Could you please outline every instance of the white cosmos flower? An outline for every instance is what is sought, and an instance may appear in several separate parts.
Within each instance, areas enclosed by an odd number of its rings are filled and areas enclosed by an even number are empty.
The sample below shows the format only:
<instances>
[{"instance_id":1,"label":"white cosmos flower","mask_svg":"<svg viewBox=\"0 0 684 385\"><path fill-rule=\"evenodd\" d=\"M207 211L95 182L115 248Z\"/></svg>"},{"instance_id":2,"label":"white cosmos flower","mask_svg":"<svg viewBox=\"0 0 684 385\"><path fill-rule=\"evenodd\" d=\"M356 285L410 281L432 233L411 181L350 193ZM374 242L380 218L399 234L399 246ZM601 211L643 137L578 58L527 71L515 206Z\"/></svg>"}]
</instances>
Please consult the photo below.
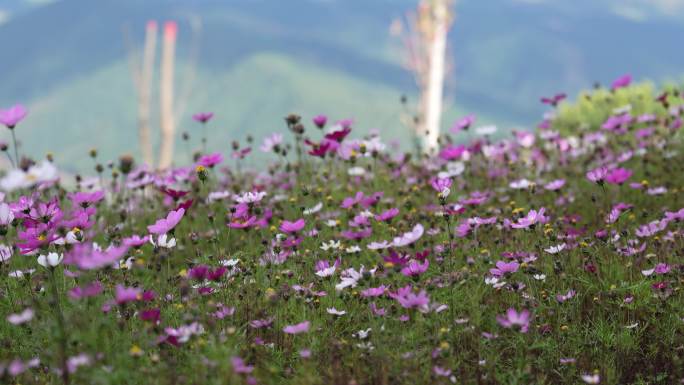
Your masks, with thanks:
<instances>
[{"instance_id":1,"label":"white cosmos flower","mask_svg":"<svg viewBox=\"0 0 684 385\"><path fill-rule=\"evenodd\" d=\"M557 245L544 249L547 253L554 254L560 253L561 251L565 250L566 246L567 246L566 243L562 243L562 244Z\"/></svg>"},{"instance_id":2,"label":"white cosmos flower","mask_svg":"<svg viewBox=\"0 0 684 385\"><path fill-rule=\"evenodd\" d=\"M340 291L348 287L357 287L358 281L363 278L365 266L364 268L363 264L357 272L354 268L345 269L341 274L342 283L341 282L335 286L336 290ZM372 277L377 269L377 268L369 271Z\"/></svg>"},{"instance_id":3,"label":"white cosmos flower","mask_svg":"<svg viewBox=\"0 0 684 385\"><path fill-rule=\"evenodd\" d=\"M453 177L460 175L464 172L465 168L465 164L460 161L452 161L447 164L447 170L438 173L438 178L445 179Z\"/></svg>"},{"instance_id":4,"label":"white cosmos flower","mask_svg":"<svg viewBox=\"0 0 684 385\"><path fill-rule=\"evenodd\" d=\"M176 245L176 239L172 237L169 239L168 235L165 233L166 234L159 235L156 244L154 241L153 237L150 237L150 242L153 246L157 247L170 249L175 247Z\"/></svg>"},{"instance_id":5,"label":"white cosmos flower","mask_svg":"<svg viewBox=\"0 0 684 385\"><path fill-rule=\"evenodd\" d=\"M356 166L358 167L353 167L349 169L348 170L348 175L353 176L360 176L365 174L366 172L366 170L362 167Z\"/></svg>"},{"instance_id":6,"label":"white cosmos flower","mask_svg":"<svg viewBox=\"0 0 684 385\"><path fill-rule=\"evenodd\" d=\"M38 264L39 264L44 267L53 267L57 266L61 263L63 259L63 256L64 255L52 252L47 255L48 256L42 255L40 255L37 259Z\"/></svg>"},{"instance_id":7,"label":"white cosmos flower","mask_svg":"<svg viewBox=\"0 0 684 385\"><path fill-rule=\"evenodd\" d=\"M5 177L0 180L0 188L6 191L11 191L22 188L27 188L42 183L55 181L60 177L57 168L49 161L45 160L39 164L31 166L26 173L20 169L12 169Z\"/></svg>"},{"instance_id":8,"label":"white cosmos flower","mask_svg":"<svg viewBox=\"0 0 684 385\"><path fill-rule=\"evenodd\" d=\"M234 196L234 200L239 203L253 203L261 201L266 195L268 193L261 191L263 192L247 192L241 195L236 195Z\"/></svg>"},{"instance_id":9,"label":"white cosmos flower","mask_svg":"<svg viewBox=\"0 0 684 385\"><path fill-rule=\"evenodd\" d=\"M331 240L326 243L325 241L320 247L321 249L325 251L332 249L335 250L340 248L342 246L341 245L340 241Z\"/></svg>"},{"instance_id":10,"label":"white cosmos flower","mask_svg":"<svg viewBox=\"0 0 684 385\"><path fill-rule=\"evenodd\" d=\"M76 234L74 230L67 232L66 236L57 239L52 243L59 245L80 243Z\"/></svg>"},{"instance_id":11,"label":"white cosmos flower","mask_svg":"<svg viewBox=\"0 0 684 385\"><path fill-rule=\"evenodd\" d=\"M335 273L336 269L336 266L334 265L331 266L318 271L315 274L320 277L323 278L331 276Z\"/></svg>"},{"instance_id":12,"label":"white cosmos flower","mask_svg":"<svg viewBox=\"0 0 684 385\"><path fill-rule=\"evenodd\" d=\"M632 106L631 104L627 104L614 109L613 110L613 114L618 115L626 114L632 110Z\"/></svg>"},{"instance_id":13,"label":"white cosmos flower","mask_svg":"<svg viewBox=\"0 0 684 385\"><path fill-rule=\"evenodd\" d=\"M357 245L352 245L354 246L347 247L346 250L347 253L356 253L361 252L361 248Z\"/></svg>"},{"instance_id":14,"label":"white cosmos flower","mask_svg":"<svg viewBox=\"0 0 684 385\"><path fill-rule=\"evenodd\" d=\"M6 262L11 258L13 253L12 248L9 247L3 244L0 244L0 263Z\"/></svg>"},{"instance_id":15,"label":"white cosmos flower","mask_svg":"<svg viewBox=\"0 0 684 385\"><path fill-rule=\"evenodd\" d=\"M8 276L14 278L22 278L26 275L30 275L34 273L35 271L35 269L28 269L24 271L20 270L18 270L8 273Z\"/></svg>"},{"instance_id":16,"label":"white cosmos flower","mask_svg":"<svg viewBox=\"0 0 684 385\"><path fill-rule=\"evenodd\" d=\"M384 241L380 242L372 242L367 245L367 248L373 250L386 249L392 246L388 241Z\"/></svg>"},{"instance_id":17,"label":"white cosmos flower","mask_svg":"<svg viewBox=\"0 0 684 385\"><path fill-rule=\"evenodd\" d=\"M318 212L322 209L323 205L321 201L314 206L310 208L304 210L303 214L306 215L310 215Z\"/></svg>"},{"instance_id":18,"label":"white cosmos flower","mask_svg":"<svg viewBox=\"0 0 684 385\"><path fill-rule=\"evenodd\" d=\"M581 377L584 382L588 384L599 384L600 382L600 376L597 374L582 374Z\"/></svg>"},{"instance_id":19,"label":"white cosmos flower","mask_svg":"<svg viewBox=\"0 0 684 385\"><path fill-rule=\"evenodd\" d=\"M346 311L342 311L335 309L337 308L331 307L333 308L327 308L327 313L338 316L342 316L342 315L346 314Z\"/></svg>"},{"instance_id":20,"label":"white cosmos flower","mask_svg":"<svg viewBox=\"0 0 684 385\"><path fill-rule=\"evenodd\" d=\"M475 129L475 133L482 136L489 135L496 133L498 129L497 126L493 125L485 125L487 126L482 126L478 127Z\"/></svg>"},{"instance_id":21,"label":"white cosmos flower","mask_svg":"<svg viewBox=\"0 0 684 385\"><path fill-rule=\"evenodd\" d=\"M232 194L228 191L223 190L225 191L218 191L209 193L207 199L210 202L212 202L230 197Z\"/></svg>"},{"instance_id":22,"label":"white cosmos flower","mask_svg":"<svg viewBox=\"0 0 684 385\"><path fill-rule=\"evenodd\" d=\"M524 189L528 188L531 184L532 183L528 180L523 178L524 179L517 180L510 183L510 188L515 189Z\"/></svg>"},{"instance_id":23,"label":"white cosmos flower","mask_svg":"<svg viewBox=\"0 0 684 385\"><path fill-rule=\"evenodd\" d=\"M0 203L0 225L5 225L5 226L9 225L13 221L15 217L9 205L8 204L3 202L4 203Z\"/></svg>"},{"instance_id":24,"label":"white cosmos flower","mask_svg":"<svg viewBox=\"0 0 684 385\"><path fill-rule=\"evenodd\" d=\"M359 339L364 339L368 338L369 335L372 330L371 328L367 328L369 329L362 330L356 331L358 332L351 334L355 337Z\"/></svg>"},{"instance_id":25,"label":"white cosmos flower","mask_svg":"<svg viewBox=\"0 0 684 385\"><path fill-rule=\"evenodd\" d=\"M237 265L240 261L239 259L233 258L235 259L224 260L220 261L220 264L226 267L233 267Z\"/></svg>"}]
</instances>

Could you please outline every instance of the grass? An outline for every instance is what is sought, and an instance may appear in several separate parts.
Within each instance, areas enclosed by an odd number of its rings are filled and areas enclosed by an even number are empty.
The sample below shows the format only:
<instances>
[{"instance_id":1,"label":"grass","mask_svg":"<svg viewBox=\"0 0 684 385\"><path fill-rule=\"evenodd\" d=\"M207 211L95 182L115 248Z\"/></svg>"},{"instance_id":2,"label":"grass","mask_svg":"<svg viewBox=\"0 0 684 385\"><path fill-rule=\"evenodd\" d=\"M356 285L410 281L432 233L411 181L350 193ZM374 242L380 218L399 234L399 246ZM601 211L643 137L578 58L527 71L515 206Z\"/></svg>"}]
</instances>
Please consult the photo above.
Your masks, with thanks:
<instances>
[{"instance_id":1,"label":"grass","mask_svg":"<svg viewBox=\"0 0 684 385\"><path fill-rule=\"evenodd\" d=\"M430 182L447 167L447 160L373 147L374 141L346 138L340 144L351 156L342 151L319 158L302 153L302 162L295 161L303 136L293 134L275 150L269 172L241 171L228 159L214 166L179 168L172 174L130 170L125 161L108 169L102 185L89 189L80 183L79 191L105 191L88 209L89 222L69 223L82 208L60 183L9 192L3 201L11 203L15 217L2 241L12 248L13 257L1 265L0 308L5 317L31 308L35 315L21 324L0 321L1 362L14 368L1 378L8 383L169 384L285 383L300 384L544 383L573 384L597 380L607 384L675 383L684 378L682 302L682 219L673 213L684 207L681 128L671 128L679 116L651 104L657 116L652 135L639 140L625 140L647 124L631 122L623 135L598 128L602 121L587 120L583 133L602 133L605 140L594 143L573 139L568 127L574 105L562 105L551 127L563 132L557 136L538 130L533 146L511 137L494 143L472 135L468 154L450 162L463 162L464 172L451 176L450 194L439 195ZM91 245L118 246L133 234L158 238L148 227L188 200L193 200L178 224L166 232L178 242L172 249L146 243L128 248L124 254L94 269L86 264L103 258ZM585 173L601 166L626 168L633 173L621 184L589 181ZM531 314L530 319L510 328L498 318L510 309ZM358 193L384 192L383 197L343 209L343 202ZM404 273L421 251L427 251L428 269L410 276ZM90 297L75 299L72 290L98 281L103 290ZM347 269L359 270L365 267L355 287L337 288ZM231 196L253 191L266 192L262 200L240 206ZM64 254L64 260L52 268L37 264L37 255ZM387 262L391 249L370 249L369 243L393 241L392 251L407 258ZM395 298L424 292L430 304L416 302L413 307ZM33 254L21 255L18 245L33 237L40 245ZM305 226L284 236L283 222L304 218ZM320 262L340 259L332 276L322 276ZM396 208L399 215L386 221L363 217ZM493 281L493 268L516 261L513 270ZM530 210L546 209L535 224L521 227ZM51 242L50 235L63 236L75 235L82 245ZM40 204L53 200L63 215L40 212ZM34 211L25 212L14 203L32 194ZM287 334L284 327L309 321L307 332ZM323 134L304 120L305 136L317 141ZM206 280L202 269L218 270L226 263L228 268L214 280ZM627 203L616 221L605 220L618 203ZM127 299L116 289L118 285L142 291ZM663 228L645 235L642 226L654 221ZM161 187L188 192L175 201ZM364 297L364 290L385 286L378 297ZM558 178L566 182L557 191L544 186ZM244 223L252 216L261 220L241 229L227 226ZM7 276L10 272L36 270L20 279ZM269 327L254 328L256 320L271 320ZM353 240L345 231L369 231ZM208 200L222 190L228 192L226 199ZM476 218L493 218L490 224L475 225ZM564 141L577 143L572 151L563 151ZM406 236L419 223L425 232ZM323 249L330 241L340 241L340 247ZM150 182L134 188L133 184L147 177ZM329 314L331 308L346 312L342 315ZM321 203L321 211L306 211ZM37 235L24 233L38 227ZM565 247L555 254L551 247Z\"/></svg>"}]
</instances>

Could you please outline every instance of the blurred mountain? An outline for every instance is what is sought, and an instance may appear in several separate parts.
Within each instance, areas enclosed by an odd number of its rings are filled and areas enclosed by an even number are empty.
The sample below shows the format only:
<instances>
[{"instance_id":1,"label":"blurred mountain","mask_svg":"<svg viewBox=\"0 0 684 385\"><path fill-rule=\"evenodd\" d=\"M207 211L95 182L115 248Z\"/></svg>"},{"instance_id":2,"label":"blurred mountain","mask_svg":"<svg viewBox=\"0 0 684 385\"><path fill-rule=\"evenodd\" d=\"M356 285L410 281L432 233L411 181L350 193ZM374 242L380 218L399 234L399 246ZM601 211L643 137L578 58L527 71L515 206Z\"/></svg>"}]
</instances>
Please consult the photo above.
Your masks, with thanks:
<instances>
[{"instance_id":1,"label":"blurred mountain","mask_svg":"<svg viewBox=\"0 0 684 385\"><path fill-rule=\"evenodd\" d=\"M265 134L283 129L282 116L295 111L307 117L326 112L333 118L355 118L362 132L375 127L395 138L408 138L407 130L399 123L400 94L415 99L415 86L411 75L401 67L400 43L389 35L389 24L416 6L413 0L74 0L51 1L1 0L0 9L8 15L0 27L0 46L3 52L0 68L0 106L21 102L31 106L31 116L18 132L26 151L38 157L51 150L66 168L85 158L88 148L97 147L105 160L127 151L137 155L135 94L128 64L129 45L141 46L146 20L177 20L180 24L177 87L182 93L190 77L185 60L194 52L190 21L201 20L196 75L179 132L198 129L188 118L193 111L208 110L217 114L210 127L211 149L227 151L232 140L244 140L248 133L259 139ZM453 71L447 88L448 110L444 122L445 129L460 113L475 112L486 122L497 122L502 128L533 125L543 111L537 98L560 91L573 93L598 81L607 82L624 73L656 81L681 80L684 69L684 52L678 47L684 28L679 0L576 0L571 3L546 0L459 0L450 44ZM185 143L178 141L179 162L183 160Z\"/></svg>"}]
</instances>

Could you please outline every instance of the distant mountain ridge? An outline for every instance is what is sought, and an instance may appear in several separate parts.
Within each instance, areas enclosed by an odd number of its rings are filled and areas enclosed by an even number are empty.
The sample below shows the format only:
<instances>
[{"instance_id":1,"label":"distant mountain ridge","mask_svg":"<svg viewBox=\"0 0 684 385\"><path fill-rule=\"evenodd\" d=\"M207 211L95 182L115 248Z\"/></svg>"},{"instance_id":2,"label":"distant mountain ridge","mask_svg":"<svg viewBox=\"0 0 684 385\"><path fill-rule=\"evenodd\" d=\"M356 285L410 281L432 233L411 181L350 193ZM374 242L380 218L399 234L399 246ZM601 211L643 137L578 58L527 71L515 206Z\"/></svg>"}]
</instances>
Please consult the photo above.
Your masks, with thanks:
<instances>
[{"instance_id":1,"label":"distant mountain ridge","mask_svg":"<svg viewBox=\"0 0 684 385\"><path fill-rule=\"evenodd\" d=\"M398 121L400 94L414 95L415 89L411 75L402 68L397 51L399 44L387 34L391 21L416 5L412 0L279 1L273 0L63 0L40 6L26 7L0 27L0 42L5 60L0 60L0 106L22 101L31 106L31 115L19 136L34 157L53 150L65 164L76 162L90 146L99 146L104 157L112 157L124 151L137 152L130 144L135 131L135 95L128 70L123 28L127 27L139 45L147 19L180 21L179 59L187 58L189 38L188 19L191 15L202 19L198 76L188 110L216 110L217 149L227 150L230 139L243 139L247 132L260 135L280 129L282 115L293 110L308 115L322 113L356 118L362 131L375 126L405 138L407 134ZM679 80L684 72L684 51L676 48L684 30L684 23L675 18L650 16L642 20L617 16L613 5L603 10L590 0L578 0L571 9L550 1L492 0L488 2L465 0L458 2L456 20L450 41L455 71L447 88L449 110L444 122L445 129L460 113L475 112L487 121L508 125L532 125L543 110L537 103L538 97L559 91L576 92L597 80L605 82L628 71L638 79ZM181 129L191 130L193 126L186 116L181 122ZM16 9L25 2L8 0ZM102 135L92 138L92 130ZM619 4L637 4L632 0Z\"/></svg>"}]
</instances>

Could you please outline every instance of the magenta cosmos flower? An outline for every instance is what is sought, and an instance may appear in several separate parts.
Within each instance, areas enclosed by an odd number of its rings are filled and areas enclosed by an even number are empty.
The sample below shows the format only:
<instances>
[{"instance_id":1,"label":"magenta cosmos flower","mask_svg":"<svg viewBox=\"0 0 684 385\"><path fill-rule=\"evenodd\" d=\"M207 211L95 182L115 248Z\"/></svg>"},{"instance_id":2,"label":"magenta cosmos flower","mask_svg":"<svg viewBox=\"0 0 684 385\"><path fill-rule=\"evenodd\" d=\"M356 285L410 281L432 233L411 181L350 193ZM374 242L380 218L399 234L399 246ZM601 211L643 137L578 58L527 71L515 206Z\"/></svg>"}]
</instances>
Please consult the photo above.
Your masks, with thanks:
<instances>
[{"instance_id":1,"label":"magenta cosmos flower","mask_svg":"<svg viewBox=\"0 0 684 385\"><path fill-rule=\"evenodd\" d=\"M296 334L305 333L309 331L310 325L310 321L305 321L303 322L298 324L285 326L282 331L288 334Z\"/></svg>"},{"instance_id":2,"label":"magenta cosmos flower","mask_svg":"<svg viewBox=\"0 0 684 385\"><path fill-rule=\"evenodd\" d=\"M221 153L212 153L212 154L204 155L200 157L196 165L200 165L208 168L212 168L216 165L221 163L224 159Z\"/></svg>"},{"instance_id":3,"label":"magenta cosmos flower","mask_svg":"<svg viewBox=\"0 0 684 385\"><path fill-rule=\"evenodd\" d=\"M422 264L415 260L411 260L401 271L402 274L406 276L417 276L423 273L428 270L429 264L429 260L426 258Z\"/></svg>"},{"instance_id":4,"label":"magenta cosmos flower","mask_svg":"<svg viewBox=\"0 0 684 385\"><path fill-rule=\"evenodd\" d=\"M508 328L520 327L520 332L525 333L528 331L530 322L530 312L525 309L518 313L515 308L509 308L505 315L499 315L495 318L501 327Z\"/></svg>"},{"instance_id":5,"label":"magenta cosmos flower","mask_svg":"<svg viewBox=\"0 0 684 385\"><path fill-rule=\"evenodd\" d=\"M104 191L100 190L101 191L96 191L91 193L83 192L78 192L74 193L69 196L73 204L85 208L100 201L104 198Z\"/></svg>"},{"instance_id":6,"label":"magenta cosmos flower","mask_svg":"<svg viewBox=\"0 0 684 385\"><path fill-rule=\"evenodd\" d=\"M237 374L247 374L251 373L254 369L254 366L248 365L245 363L243 359L237 356L231 358L231 362L233 369L233 371Z\"/></svg>"},{"instance_id":7,"label":"magenta cosmos flower","mask_svg":"<svg viewBox=\"0 0 684 385\"><path fill-rule=\"evenodd\" d=\"M448 161L460 158L466 150L466 147L462 145L448 145L440 151L439 156L440 158Z\"/></svg>"},{"instance_id":8,"label":"magenta cosmos flower","mask_svg":"<svg viewBox=\"0 0 684 385\"><path fill-rule=\"evenodd\" d=\"M435 191L437 191L440 195L445 197L449 195L451 184L452 186L452 180L449 178L433 178L431 182L431 185Z\"/></svg>"},{"instance_id":9,"label":"magenta cosmos flower","mask_svg":"<svg viewBox=\"0 0 684 385\"><path fill-rule=\"evenodd\" d=\"M552 97L542 97L540 101L544 104L548 104L554 107L560 102L566 98L568 96L564 93L561 93L557 94Z\"/></svg>"},{"instance_id":10,"label":"magenta cosmos flower","mask_svg":"<svg viewBox=\"0 0 684 385\"><path fill-rule=\"evenodd\" d=\"M154 225L148 226L148 231L153 234L161 235L173 230L183 217L185 213L185 209L181 208L181 209L174 211L170 211L166 218L159 219Z\"/></svg>"},{"instance_id":11,"label":"magenta cosmos flower","mask_svg":"<svg viewBox=\"0 0 684 385\"><path fill-rule=\"evenodd\" d=\"M388 221L390 220L399 214L399 209L395 208L391 208L379 214L375 215L375 220L380 221Z\"/></svg>"},{"instance_id":12,"label":"magenta cosmos flower","mask_svg":"<svg viewBox=\"0 0 684 385\"><path fill-rule=\"evenodd\" d=\"M4 110L0 110L0 123L11 129L15 127L18 123L26 117L28 113L27 109L21 104L18 104Z\"/></svg>"},{"instance_id":13,"label":"magenta cosmos flower","mask_svg":"<svg viewBox=\"0 0 684 385\"><path fill-rule=\"evenodd\" d=\"M617 90L617 89L626 87L630 85L632 81L632 76L629 74L625 74L617 79L612 83L611 88L613 90Z\"/></svg>"},{"instance_id":14,"label":"magenta cosmos flower","mask_svg":"<svg viewBox=\"0 0 684 385\"><path fill-rule=\"evenodd\" d=\"M128 302L132 302L138 300L142 298L142 290L138 288L132 287L126 287L120 284L116 286L115 293L115 299L116 303L120 305Z\"/></svg>"},{"instance_id":15,"label":"magenta cosmos flower","mask_svg":"<svg viewBox=\"0 0 684 385\"><path fill-rule=\"evenodd\" d=\"M304 219L302 218L292 222L285 220L284 220L280 226L280 230L284 232L289 234L291 233L295 233L302 230L306 224Z\"/></svg>"},{"instance_id":16,"label":"magenta cosmos flower","mask_svg":"<svg viewBox=\"0 0 684 385\"><path fill-rule=\"evenodd\" d=\"M421 312L425 313L429 311L429 304L430 300L425 290L421 290L421 291L415 294L410 286L406 286L406 287L398 289L396 293L391 296L397 300L402 307L407 309L416 308Z\"/></svg>"},{"instance_id":17,"label":"magenta cosmos flower","mask_svg":"<svg viewBox=\"0 0 684 385\"><path fill-rule=\"evenodd\" d=\"M519 267L518 262L512 261L513 262L498 261L495 268L490 269L491 274L497 277L501 277L507 274L513 273L517 271Z\"/></svg>"},{"instance_id":18,"label":"magenta cosmos flower","mask_svg":"<svg viewBox=\"0 0 684 385\"><path fill-rule=\"evenodd\" d=\"M627 181L632 175L632 171L628 169L620 168L614 168L606 175L605 179L607 183L620 185Z\"/></svg>"},{"instance_id":19,"label":"magenta cosmos flower","mask_svg":"<svg viewBox=\"0 0 684 385\"><path fill-rule=\"evenodd\" d=\"M475 121L476 120L476 116L474 114L470 114L463 117L456 121L452 127L451 126L450 131L453 133L457 133L463 130L467 130Z\"/></svg>"},{"instance_id":20,"label":"magenta cosmos flower","mask_svg":"<svg viewBox=\"0 0 684 385\"><path fill-rule=\"evenodd\" d=\"M214 116L214 112L199 112L201 113L197 113L192 116L193 120L194 120L203 124L207 123Z\"/></svg>"},{"instance_id":21,"label":"magenta cosmos flower","mask_svg":"<svg viewBox=\"0 0 684 385\"><path fill-rule=\"evenodd\" d=\"M601 184L604 182L608 173L608 169L605 167L600 167L586 173L586 175L587 179L594 183Z\"/></svg>"},{"instance_id":22,"label":"magenta cosmos flower","mask_svg":"<svg viewBox=\"0 0 684 385\"><path fill-rule=\"evenodd\" d=\"M316 116L312 119L313 122L317 127L322 128L326 125L327 121L327 116L321 114Z\"/></svg>"}]
</instances>

